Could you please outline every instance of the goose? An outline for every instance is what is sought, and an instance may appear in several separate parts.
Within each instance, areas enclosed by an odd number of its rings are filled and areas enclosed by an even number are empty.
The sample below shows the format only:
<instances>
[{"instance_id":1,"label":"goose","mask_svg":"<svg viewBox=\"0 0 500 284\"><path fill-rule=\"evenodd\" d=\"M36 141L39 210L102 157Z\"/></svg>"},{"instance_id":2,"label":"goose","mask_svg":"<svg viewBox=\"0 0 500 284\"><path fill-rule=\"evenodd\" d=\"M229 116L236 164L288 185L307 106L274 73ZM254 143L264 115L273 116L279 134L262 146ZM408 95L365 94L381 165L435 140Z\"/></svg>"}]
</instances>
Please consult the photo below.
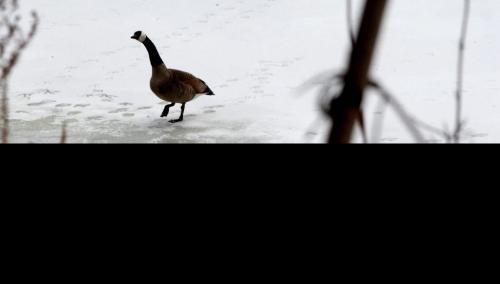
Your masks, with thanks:
<instances>
[{"instance_id":1,"label":"goose","mask_svg":"<svg viewBox=\"0 0 500 284\"><path fill-rule=\"evenodd\" d=\"M169 113L170 108L178 104L182 104L181 109L181 114L179 118L174 120L170 120L171 124L183 121L183 119L186 103L187 103L203 95L214 96L214 93L204 81L187 72L168 68L164 63L155 45L143 31L137 31L131 38L143 43L149 54L150 62L152 66L152 76L150 82L150 87L152 91L156 96L170 104L166 105L161 115L162 118L167 117Z\"/></svg>"}]
</instances>

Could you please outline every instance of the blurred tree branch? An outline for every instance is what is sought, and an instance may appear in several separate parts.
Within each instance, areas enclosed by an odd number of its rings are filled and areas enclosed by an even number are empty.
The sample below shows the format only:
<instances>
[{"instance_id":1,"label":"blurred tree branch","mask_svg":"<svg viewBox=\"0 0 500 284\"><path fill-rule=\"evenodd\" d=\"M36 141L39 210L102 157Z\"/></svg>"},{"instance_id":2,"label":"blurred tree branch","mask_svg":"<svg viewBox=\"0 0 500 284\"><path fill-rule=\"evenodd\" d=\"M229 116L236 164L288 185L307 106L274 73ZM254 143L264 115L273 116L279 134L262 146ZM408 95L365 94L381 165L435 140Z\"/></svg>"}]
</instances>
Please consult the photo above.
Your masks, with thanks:
<instances>
[{"instance_id":1,"label":"blurred tree branch","mask_svg":"<svg viewBox=\"0 0 500 284\"><path fill-rule=\"evenodd\" d=\"M329 139L329 143L339 144L350 143L354 124L362 116L361 106L365 89L369 81L369 72L385 10L388 0L366 0L363 16L357 39L355 43L352 51L348 70L345 77L343 90L339 97L332 100L329 113L333 123Z\"/></svg>"},{"instance_id":2,"label":"blurred tree branch","mask_svg":"<svg viewBox=\"0 0 500 284\"><path fill-rule=\"evenodd\" d=\"M462 117L463 105L463 93L465 58L467 35L470 18L471 0L464 0L463 13L458 51L456 88L455 99L456 104L455 117L455 127L451 131L443 130L426 123L411 115L397 99L378 83L369 78L368 71L374 44L371 40L376 39L376 34L369 34L370 28L375 29L382 19L381 14L377 24L376 14L382 12L374 9L386 4L370 1L366 2L358 40L365 38L361 43L357 45L352 18L352 0L346 0L347 25L348 31L353 48L349 69L347 75L333 76L335 83L340 79L345 83L340 96L333 98L328 111L334 123L329 142L334 143L350 143L352 128L357 118L361 125L365 142L366 140L361 104L365 88L370 87L377 91L385 103L391 106L416 141L421 142L426 141L421 130L438 136L449 142L460 143L464 125ZM381 129L380 121L376 121L377 130ZM327 94L329 89L323 89L323 95ZM331 89L331 82L326 85ZM371 23L368 27L363 25ZM379 30L371 30L377 33ZM368 39L371 35L372 39Z\"/></svg>"},{"instance_id":3,"label":"blurred tree branch","mask_svg":"<svg viewBox=\"0 0 500 284\"><path fill-rule=\"evenodd\" d=\"M31 12L31 21L27 33L23 30L22 21L22 17L19 11L19 5L17 0L0 0L0 84L1 98L0 102L1 134L1 143L8 143L9 129L8 87L8 80L22 53L32 40L38 28L39 20L38 16L36 12Z\"/></svg>"}]
</instances>

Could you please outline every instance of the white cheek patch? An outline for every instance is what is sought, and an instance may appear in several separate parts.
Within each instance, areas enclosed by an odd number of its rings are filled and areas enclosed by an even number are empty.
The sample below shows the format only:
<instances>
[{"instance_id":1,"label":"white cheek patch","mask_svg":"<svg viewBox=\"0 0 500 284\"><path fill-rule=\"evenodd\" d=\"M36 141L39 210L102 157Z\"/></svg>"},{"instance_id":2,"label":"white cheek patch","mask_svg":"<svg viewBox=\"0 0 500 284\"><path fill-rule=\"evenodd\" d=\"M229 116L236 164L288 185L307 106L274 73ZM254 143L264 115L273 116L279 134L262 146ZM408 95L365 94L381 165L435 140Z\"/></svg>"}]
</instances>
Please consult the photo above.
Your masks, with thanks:
<instances>
[{"instance_id":1,"label":"white cheek patch","mask_svg":"<svg viewBox=\"0 0 500 284\"><path fill-rule=\"evenodd\" d=\"M139 41L142 43L146 40L147 36L145 33L141 32L141 34L139 38Z\"/></svg>"}]
</instances>

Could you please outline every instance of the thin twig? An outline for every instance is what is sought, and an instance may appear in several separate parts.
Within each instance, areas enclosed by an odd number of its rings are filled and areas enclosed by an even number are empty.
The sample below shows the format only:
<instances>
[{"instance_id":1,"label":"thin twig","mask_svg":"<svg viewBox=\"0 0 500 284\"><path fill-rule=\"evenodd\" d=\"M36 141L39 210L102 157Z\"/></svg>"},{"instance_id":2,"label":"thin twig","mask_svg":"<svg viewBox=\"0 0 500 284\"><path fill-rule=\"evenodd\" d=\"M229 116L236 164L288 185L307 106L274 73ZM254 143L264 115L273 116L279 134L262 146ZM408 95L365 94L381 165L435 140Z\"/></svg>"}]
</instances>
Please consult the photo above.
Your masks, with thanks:
<instances>
[{"instance_id":1,"label":"thin twig","mask_svg":"<svg viewBox=\"0 0 500 284\"><path fill-rule=\"evenodd\" d=\"M60 140L60 144L66 144L67 140L67 134L66 123L64 122L62 126L62 130Z\"/></svg>"},{"instance_id":2,"label":"thin twig","mask_svg":"<svg viewBox=\"0 0 500 284\"><path fill-rule=\"evenodd\" d=\"M455 143L459 143L461 138L461 134L463 127L462 113L463 109L463 80L464 76L465 54L465 50L466 46L467 36L470 14L470 8L471 4L470 0L464 0L464 7L460 39L459 46L458 58L457 71L456 102L456 106L455 129L453 135L453 140Z\"/></svg>"},{"instance_id":3,"label":"thin twig","mask_svg":"<svg viewBox=\"0 0 500 284\"><path fill-rule=\"evenodd\" d=\"M394 95L390 93L387 89L383 87L379 84L371 81L369 86L376 90L381 96L386 103L393 108L398 116L417 142L424 142L424 136L421 130L431 134L436 135L447 142L452 141L453 135L445 129L441 129L419 119L415 116L410 114L404 107L402 103L398 101Z\"/></svg>"},{"instance_id":4,"label":"thin twig","mask_svg":"<svg viewBox=\"0 0 500 284\"><path fill-rule=\"evenodd\" d=\"M382 97L394 110L415 140L417 143L421 143L425 142L425 138L417 126L416 119L410 115L408 111L404 107L393 95L380 85L372 82L370 85L373 88L378 91L378 92Z\"/></svg>"}]
</instances>

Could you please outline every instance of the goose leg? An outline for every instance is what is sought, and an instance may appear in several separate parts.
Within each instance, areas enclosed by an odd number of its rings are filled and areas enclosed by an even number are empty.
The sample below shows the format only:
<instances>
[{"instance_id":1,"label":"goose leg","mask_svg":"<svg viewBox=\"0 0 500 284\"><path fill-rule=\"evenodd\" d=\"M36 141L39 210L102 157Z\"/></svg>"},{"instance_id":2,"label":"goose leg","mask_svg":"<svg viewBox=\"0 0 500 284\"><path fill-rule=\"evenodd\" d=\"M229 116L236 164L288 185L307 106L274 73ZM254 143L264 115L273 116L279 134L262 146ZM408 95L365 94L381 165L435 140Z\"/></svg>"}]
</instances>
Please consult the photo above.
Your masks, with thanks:
<instances>
[{"instance_id":1,"label":"goose leg","mask_svg":"<svg viewBox=\"0 0 500 284\"><path fill-rule=\"evenodd\" d=\"M167 117L169 113L169 109L174 106L175 106L175 103L173 103L169 105L166 105L164 109L162 114L161 115L162 119L164 117Z\"/></svg>"},{"instance_id":2,"label":"goose leg","mask_svg":"<svg viewBox=\"0 0 500 284\"><path fill-rule=\"evenodd\" d=\"M170 123L175 123L183 121L183 117L186 103L183 103L181 107L181 114L179 118L179 119L174 120L170 120Z\"/></svg>"}]
</instances>

